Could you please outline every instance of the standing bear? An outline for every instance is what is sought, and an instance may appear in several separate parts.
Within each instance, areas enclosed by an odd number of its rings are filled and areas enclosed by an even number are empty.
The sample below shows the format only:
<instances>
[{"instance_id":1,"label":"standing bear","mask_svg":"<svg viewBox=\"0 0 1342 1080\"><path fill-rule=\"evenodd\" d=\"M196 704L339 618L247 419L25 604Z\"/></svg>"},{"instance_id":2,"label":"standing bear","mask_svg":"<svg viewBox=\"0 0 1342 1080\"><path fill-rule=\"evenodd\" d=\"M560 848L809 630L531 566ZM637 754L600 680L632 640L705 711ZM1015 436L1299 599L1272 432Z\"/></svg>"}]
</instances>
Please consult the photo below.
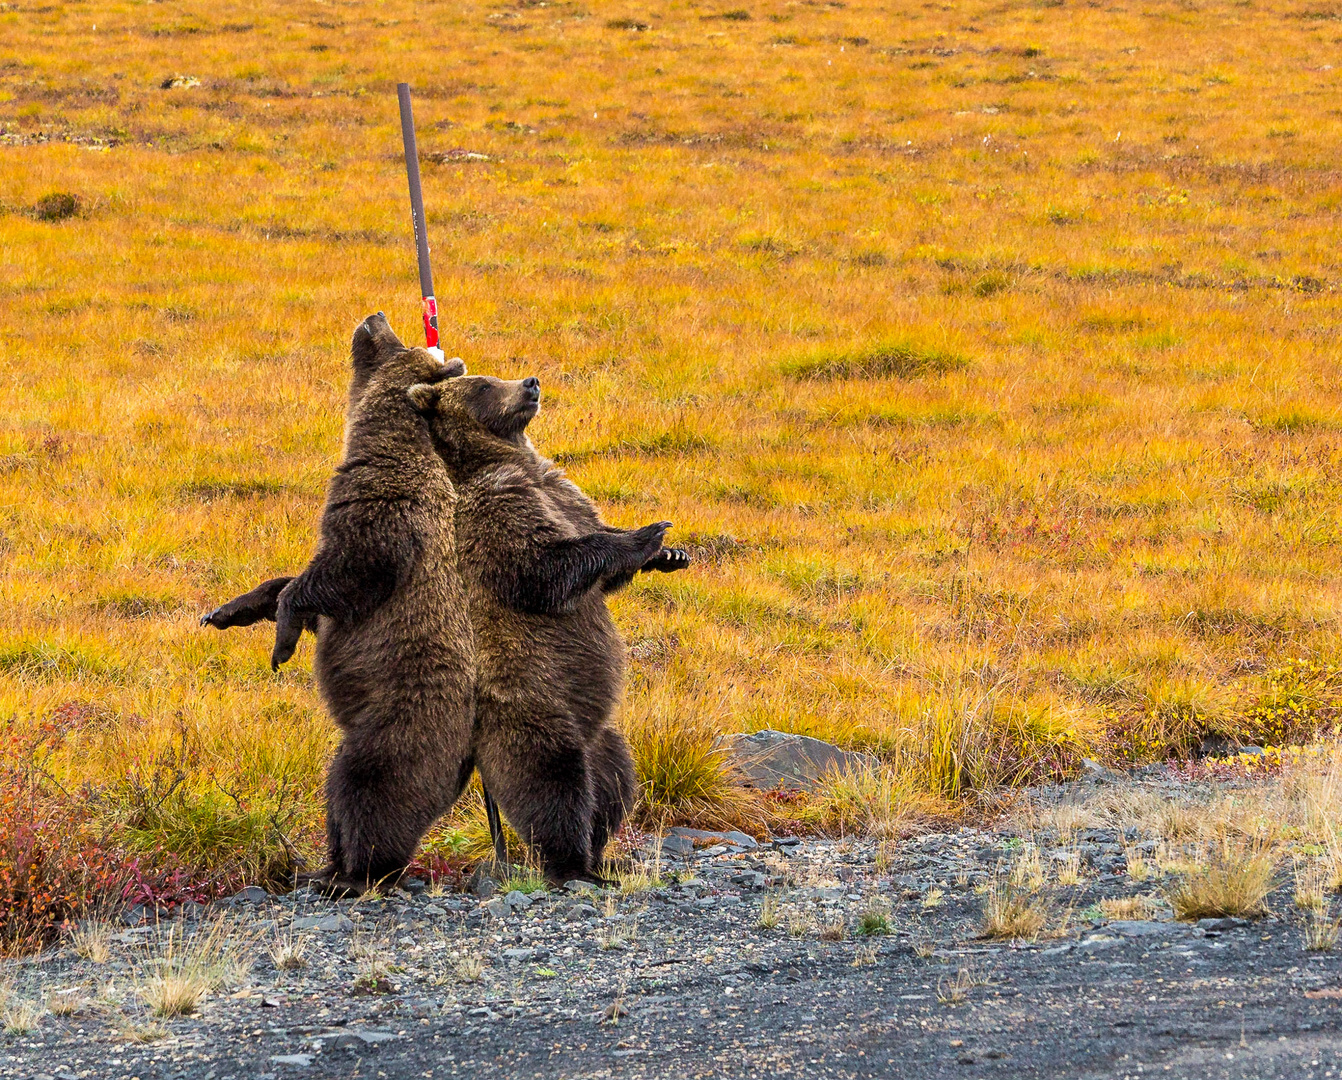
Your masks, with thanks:
<instances>
[{"instance_id":1,"label":"standing bear","mask_svg":"<svg viewBox=\"0 0 1342 1080\"><path fill-rule=\"evenodd\" d=\"M344 736L327 775L328 865L321 876L333 891L360 891L401 874L426 830L456 802L470 774L475 672L473 634L454 541L456 493L424 420L414 407L408 389L440 385L465 370L459 361L443 362L422 349L405 349L380 313L365 320L355 332L351 354L356 375L369 373L348 417L344 455L329 486L316 555L305 570L276 591L277 578L247 595L276 593L274 668L291 658L303 629L317 628L314 675L324 702Z\"/></svg>"},{"instance_id":2,"label":"standing bear","mask_svg":"<svg viewBox=\"0 0 1342 1080\"><path fill-rule=\"evenodd\" d=\"M686 553L661 546L668 521L626 531L603 524L589 500L531 445L524 430L539 410L540 381L465 376L409 388L408 397L428 421L438 452L457 491L456 528L458 562L467 595L476 642L475 762L484 782L517 832L536 851L550 881L598 877L605 844L635 800L636 779L627 744L612 722L623 687L623 646L604 601L604 594L627 583L639 570L677 570L688 564Z\"/></svg>"}]
</instances>

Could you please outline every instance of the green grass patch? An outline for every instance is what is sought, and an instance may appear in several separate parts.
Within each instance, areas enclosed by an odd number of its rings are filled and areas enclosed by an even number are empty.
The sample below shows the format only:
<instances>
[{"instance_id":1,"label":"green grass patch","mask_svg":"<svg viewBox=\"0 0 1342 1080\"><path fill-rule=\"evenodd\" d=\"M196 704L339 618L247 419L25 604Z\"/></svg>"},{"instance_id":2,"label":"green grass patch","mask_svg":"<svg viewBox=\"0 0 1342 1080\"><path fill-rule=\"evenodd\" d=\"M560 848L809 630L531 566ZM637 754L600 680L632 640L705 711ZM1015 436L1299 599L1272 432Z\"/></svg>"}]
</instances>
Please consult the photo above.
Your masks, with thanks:
<instances>
[{"instance_id":1,"label":"green grass patch","mask_svg":"<svg viewBox=\"0 0 1342 1080\"><path fill-rule=\"evenodd\" d=\"M971 361L959 354L902 340L883 342L851 349L826 348L813 350L786 360L782 364L783 373L792 378L813 380L894 378L907 379L942 374L967 368Z\"/></svg>"}]
</instances>

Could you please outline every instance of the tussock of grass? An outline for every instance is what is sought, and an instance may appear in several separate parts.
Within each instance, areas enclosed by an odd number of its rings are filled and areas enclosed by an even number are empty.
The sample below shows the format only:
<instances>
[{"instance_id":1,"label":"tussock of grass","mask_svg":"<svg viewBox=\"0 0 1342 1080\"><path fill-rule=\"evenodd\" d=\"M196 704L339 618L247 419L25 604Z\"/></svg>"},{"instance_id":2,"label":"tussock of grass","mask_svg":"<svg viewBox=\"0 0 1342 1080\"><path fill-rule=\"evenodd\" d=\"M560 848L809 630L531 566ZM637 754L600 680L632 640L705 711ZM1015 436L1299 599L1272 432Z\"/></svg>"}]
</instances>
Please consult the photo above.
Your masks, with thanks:
<instances>
[{"instance_id":1,"label":"tussock of grass","mask_svg":"<svg viewBox=\"0 0 1342 1080\"><path fill-rule=\"evenodd\" d=\"M1227 839L1203 850L1194 864L1186 868L1181 877L1167 888L1166 896L1178 919L1191 921L1206 917L1258 917L1267 913L1266 898L1275 884L1280 855L1275 847L1256 841Z\"/></svg>"},{"instance_id":2,"label":"tussock of grass","mask_svg":"<svg viewBox=\"0 0 1342 1080\"><path fill-rule=\"evenodd\" d=\"M111 940L114 929L110 922L102 919L94 918L77 925L70 931L68 940L70 945L78 956L96 964L105 964L111 957Z\"/></svg>"},{"instance_id":3,"label":"tussock of grass","mask_svg":"<svg viewBox=\"0 0 1342 1080\"><path fill-rule=\"evenodd\" d=\"M1035 940L1047 924L1048 912L1047 902L1036 893L1006 880L999 880L990 887L984 898L980 935L985 938Z\"/></svg>"},{"instance_id":4,"label":"tussock of grass","mask_svg":"<svg viewBox=\"0 0 1342 1080\"><path fill-rule=\"evenodd\" d=\"M783 361L782 368L784 374L801 379L823 380L836 379L872 379L889 378L908 379L960 370L968 366L969 362L965 357L948 351L930 348L907 341L890 341L849 349L820 349Z\"/></svg>"},{"instance_id":5,"label":"tussock of grass","mask_svg":"<svg viewBox=\"0 0 1342 1080\"><path fill-rule=\"evenodd\" d=\"M137 981L137 993L157 1017L176 1017L192 1013L206 995L239 976L250 964L250 942L230 923L220 920L191 932L179 926L173 926L160 938L154 951L142 961Z\"/></svg>"},{"instance_id":6,"label":"tussock of grass","mask_svg":"<svg viewBox=\"0 0 1342 1080\"><path fill-rule=\"evenodd\" d=\"M1313 910L1307 919L1303 933L1303 944L1307 951L1331 951L1337 943L1339 935L1342 930L1342 919L1331 917L1326 907Z\"/></svg>"}]
</instances>

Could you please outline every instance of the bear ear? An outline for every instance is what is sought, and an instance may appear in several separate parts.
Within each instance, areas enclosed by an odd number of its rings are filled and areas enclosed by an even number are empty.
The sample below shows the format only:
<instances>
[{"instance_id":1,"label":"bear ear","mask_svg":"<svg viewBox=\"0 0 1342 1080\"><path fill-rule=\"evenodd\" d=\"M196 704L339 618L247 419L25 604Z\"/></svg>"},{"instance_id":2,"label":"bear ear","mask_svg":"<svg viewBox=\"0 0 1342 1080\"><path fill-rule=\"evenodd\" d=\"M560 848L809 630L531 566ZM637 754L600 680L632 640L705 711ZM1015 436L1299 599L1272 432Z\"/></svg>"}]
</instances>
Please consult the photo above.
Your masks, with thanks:
<instances>
[{"instance_id":1,"label":"bear ear","mask_svg":"<svg viewBox=\"0 0 1342 1080\"><path fill-rule=\"evenodd\" d=\"M449 378L464 376L467 372L466 366L460 357L454 357L444 361L444 377Z\"/></svg>"},{"instance_id":2,"label":"bear ear","mask_svg":"<svg viewBox=\"0 0 1342 1080\"><path fill-rule=\"evenodd\" d=\"M412 405L419 413L426 414L432 412L439 399L439 389L431 384L419 383L413 385L407 389L406 393Z\"/></svg>"}]
</instances>

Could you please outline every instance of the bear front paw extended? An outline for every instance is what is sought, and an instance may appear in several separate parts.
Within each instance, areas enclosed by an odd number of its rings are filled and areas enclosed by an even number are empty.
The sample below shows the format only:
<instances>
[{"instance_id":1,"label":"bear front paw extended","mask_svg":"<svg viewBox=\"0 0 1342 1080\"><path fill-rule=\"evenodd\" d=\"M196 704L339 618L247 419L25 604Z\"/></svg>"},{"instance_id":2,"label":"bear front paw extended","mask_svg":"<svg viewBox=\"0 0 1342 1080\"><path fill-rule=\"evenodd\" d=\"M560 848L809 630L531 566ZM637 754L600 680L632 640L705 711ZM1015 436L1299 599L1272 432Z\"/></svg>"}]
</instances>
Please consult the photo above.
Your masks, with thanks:
<instances>
[{"instance_id":1,"label":"bear front paw extended","mask_svg":"<svg viewBox=\"0 0 1342 1080\"><path fill-rule=\"evenodd\" d=\"M673 572L685 569L690 565L691 559L688 552L682 549L672 548L663 548L641 568L645 572Z\"/></svg>"},{"instance_id":2,"label":"bear front paw extended","mask_svg":"<svg viewBox=\"0 0 1342 1080\"><path fill-rule=\"evenodd\" d=\"M662 549L662 540L672 523L668 521L661 521L644 526L634 531L632 537L639 551L643 553L645 560L654 556Z\"/></svg>"}]
</instances>

